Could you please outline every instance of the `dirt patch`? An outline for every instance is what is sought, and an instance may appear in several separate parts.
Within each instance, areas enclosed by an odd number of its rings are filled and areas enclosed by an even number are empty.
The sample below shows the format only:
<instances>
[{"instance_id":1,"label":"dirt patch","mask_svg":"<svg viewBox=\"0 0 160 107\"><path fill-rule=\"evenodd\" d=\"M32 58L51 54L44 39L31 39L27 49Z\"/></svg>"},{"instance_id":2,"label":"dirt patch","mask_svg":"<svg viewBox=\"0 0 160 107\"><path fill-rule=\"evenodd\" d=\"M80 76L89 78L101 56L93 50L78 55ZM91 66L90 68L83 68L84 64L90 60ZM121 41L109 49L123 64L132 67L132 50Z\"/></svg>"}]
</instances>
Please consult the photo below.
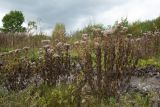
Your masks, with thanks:
<instances>
[{"instance_id":1,"label":"dirt patch","mask_svg":"<svg viewBox=\"0 0 160 107\"><path fill-rule=\"evenodd\" d=\"M160 69L158 67L151 65L146 66L145 68L141 68L134 71L132 76L131 77L129 85L129 90L133 90L146 91L144 92L149 91L160 91Z\"/></svg>"}]
</instances>

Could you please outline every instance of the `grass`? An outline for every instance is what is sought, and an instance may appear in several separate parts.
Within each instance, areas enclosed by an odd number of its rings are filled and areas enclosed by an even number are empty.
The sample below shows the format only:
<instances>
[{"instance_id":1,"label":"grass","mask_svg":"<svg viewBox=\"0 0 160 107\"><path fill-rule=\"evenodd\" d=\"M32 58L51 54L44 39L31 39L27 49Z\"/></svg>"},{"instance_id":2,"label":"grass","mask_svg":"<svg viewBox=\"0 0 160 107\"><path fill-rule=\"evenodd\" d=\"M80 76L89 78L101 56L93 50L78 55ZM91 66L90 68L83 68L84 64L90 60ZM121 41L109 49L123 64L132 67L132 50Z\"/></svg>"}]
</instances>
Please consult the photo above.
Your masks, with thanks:
<instances>
[{"instance_id":1,"label":"grass","mask_svg":"<svg viewBox=\"0 0 160 107\"><path fill-rule=\"evenodd\" d=\"M72 86L65 86L67 85L55 87L50 87L46 85L43 84L37 87L36 87L32 85L27 88L27 89L17 92L8 92L4 90L0 90L0 106L3 107L11 107L9 106L16 107L58 107L76 107L75 98L72 94L74 87ZM134 104L137 107L147 107L151 104L152 100L151 100L154 94L152 93L145 95L146 94L136 93L127 93L123 95L120 96L120 99L117 103L116 98L112 97L111 97L107 100L105 99L101 101L102 102L98 104L94 101L96 101L96 98L93 96L88 96L88 98L90 98L88 102L87 98L82 96L83 100L82 101L83 106L89 105L89 107L117 107L118 105L121 107L133 107Z\"/></svg>"},{"instance_id":2,"label":"grass","mask_svg":"<svg viewBox=\"0 0 160 107\"><path fill-rule=\"evenodd\" d=\"M43 84L43 85L38 86L40 87L31 86L26 89L19 92L6 92L1 90L0 93L0 106L3 107L9 107L11 105L13 107L38 107L36 106L45 107L65 107L65 105L72 105L73 103L74 98L72 97L71 93L73 89L73 87L71 86L65 86L53 87L49 87Z\"/></svg>"},{"instance_id":3,"label":"grass","mask_svg":"<svg viewBox=\"0 0 160 107\"><path fill-rule=\"evenodd\" d=\"M158 67L160 67L160 55L155 55L157 56L152 56L151 58L145 59L140 59L138 65L138 66L143 67L145 67L147 65L154 65Z\"/></svg>"},{"instance_id":4,"label":"grass","mask_svg":"<svg viewBox=\"0 0 160 107\"><path fill-rule=\"evenodd\" d=\"M14 49L11 48L8 48L0 47L0 53L3 52L7 52Z\"/></svg>"}]
</instances>

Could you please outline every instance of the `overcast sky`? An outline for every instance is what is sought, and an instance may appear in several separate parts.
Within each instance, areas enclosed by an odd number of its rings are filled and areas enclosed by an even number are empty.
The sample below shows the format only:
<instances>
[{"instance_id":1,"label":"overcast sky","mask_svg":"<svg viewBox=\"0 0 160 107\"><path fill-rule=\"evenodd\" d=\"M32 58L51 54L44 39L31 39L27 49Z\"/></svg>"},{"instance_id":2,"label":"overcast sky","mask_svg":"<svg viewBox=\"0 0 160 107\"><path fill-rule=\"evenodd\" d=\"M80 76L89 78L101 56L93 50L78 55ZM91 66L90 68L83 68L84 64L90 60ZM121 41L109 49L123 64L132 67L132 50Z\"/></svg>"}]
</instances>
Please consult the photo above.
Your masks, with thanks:
<instances>
[{"instance_id":1,"label":"overcast sky","mask_svg":"<svg viewBox=\"0 0 160 107\"><path fill-rule=\"evenodd\" d=\"M116 20L120 20L122 16L123 17L127 17L130 23L136 20L144 20L151 19L155 18L160 15L160 0L0 0L0 19L1 21L3 17L3 16L11 10L18 10L22 11L25 17L25 22L26 24L29 20L33 20L38 21L39 19L40 25L42 30L47 33L50 34L55 24L55 23L60 22L65 24L66 26L67 31L73 31L81 28L85 26L90 23L100 23L106 25L112 25ZM2 26L2 22L0 21L0 27Z\"/></svg>"}]
</instances>

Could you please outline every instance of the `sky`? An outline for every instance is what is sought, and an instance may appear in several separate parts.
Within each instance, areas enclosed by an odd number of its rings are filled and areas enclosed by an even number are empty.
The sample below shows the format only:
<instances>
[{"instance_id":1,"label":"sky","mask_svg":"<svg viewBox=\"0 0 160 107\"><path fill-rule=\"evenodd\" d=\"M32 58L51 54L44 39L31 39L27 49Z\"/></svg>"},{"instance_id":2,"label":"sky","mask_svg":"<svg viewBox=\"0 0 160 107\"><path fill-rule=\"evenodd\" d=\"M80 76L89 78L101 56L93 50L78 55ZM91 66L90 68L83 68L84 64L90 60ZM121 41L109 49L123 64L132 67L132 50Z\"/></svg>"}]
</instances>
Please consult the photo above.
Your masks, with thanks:
<instances>
[{"instance_id":1,"label":"sky","mask_svg":"<svg viewBox=\"0 0 160 107\"><path fill-rule=\"evenodd\" d=\"M0 27L2 27L2 23L1 21L5 14L12 10L17 10L22 11L25 17L25 23L22 25L26 26L28 21L32 21L30 20L36 21L40 29L44 32L50 35L56 23L61 23L65 24L67 32L71 32L77 30L77 29L81 29L89 24L102 24L106 26L109 25L113 25L115 21L119 20L123 17L127 17L129 22L133 22L137 20L142 20L140 21L146 20L153 19L159 16L160 16L160 0L0 0Z\"/></svg>"}]
</instances>

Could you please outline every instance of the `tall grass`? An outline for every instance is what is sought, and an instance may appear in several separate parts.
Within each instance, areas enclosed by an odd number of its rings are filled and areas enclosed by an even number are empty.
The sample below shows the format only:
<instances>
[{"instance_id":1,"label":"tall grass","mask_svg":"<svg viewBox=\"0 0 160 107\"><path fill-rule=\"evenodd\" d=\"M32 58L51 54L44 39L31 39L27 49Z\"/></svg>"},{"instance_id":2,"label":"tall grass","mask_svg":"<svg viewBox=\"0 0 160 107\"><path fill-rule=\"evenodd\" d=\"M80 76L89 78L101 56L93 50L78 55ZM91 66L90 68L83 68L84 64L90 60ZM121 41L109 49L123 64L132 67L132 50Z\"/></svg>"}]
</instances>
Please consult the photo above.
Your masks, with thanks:
<instances>
[{"instance_id":1,"label":"tall grass","mask_svg":"<svg viewBox=\"0 0 160 107\"><path fill-rule=\"evenodd\" d=\"M6 33L8 34L4 33L0 33L0 52L4 50L5 52L4 48L8 49L7 48L11 49L22 48L26 46L34 48L37 48L41 46L41 40L45 39L49 39L51 38L43 35L41 35L31 36L24 33L13 33L15 34L11 33Z\"/></svg>"}]
</instances>

